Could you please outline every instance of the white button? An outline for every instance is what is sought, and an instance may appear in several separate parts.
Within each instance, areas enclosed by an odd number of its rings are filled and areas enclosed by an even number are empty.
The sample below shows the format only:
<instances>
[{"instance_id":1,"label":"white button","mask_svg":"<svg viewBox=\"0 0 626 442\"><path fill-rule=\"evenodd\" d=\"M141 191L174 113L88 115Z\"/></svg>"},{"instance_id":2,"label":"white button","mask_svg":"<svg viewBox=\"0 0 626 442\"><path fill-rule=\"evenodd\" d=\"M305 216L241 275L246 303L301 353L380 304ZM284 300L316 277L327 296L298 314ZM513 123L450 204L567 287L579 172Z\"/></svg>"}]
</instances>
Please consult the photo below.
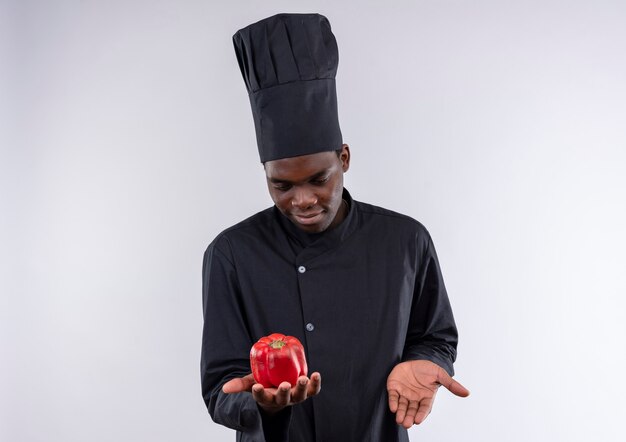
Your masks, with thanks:
<instances>
[{"instance_id":1,"label":"white button","mask_svg":"<svg viewBox=\"0 0 626 442\"><path fill-rule=\"evenodd\" d=\"M307 323L305 327L307 331L312 332L315 328L313 324L311 323Z\"/></svg>"},{"instance_id":2,"label":"white button","mask_svg":"<svg viewBox=\"0 0 626 442\"><path fill-rule=\"evenodd\" d=\"M306 272L306 268L304 266L300 266L299 268L298 266L298 270L300 273L304 273Z\"/></svg>"}]
</instances>

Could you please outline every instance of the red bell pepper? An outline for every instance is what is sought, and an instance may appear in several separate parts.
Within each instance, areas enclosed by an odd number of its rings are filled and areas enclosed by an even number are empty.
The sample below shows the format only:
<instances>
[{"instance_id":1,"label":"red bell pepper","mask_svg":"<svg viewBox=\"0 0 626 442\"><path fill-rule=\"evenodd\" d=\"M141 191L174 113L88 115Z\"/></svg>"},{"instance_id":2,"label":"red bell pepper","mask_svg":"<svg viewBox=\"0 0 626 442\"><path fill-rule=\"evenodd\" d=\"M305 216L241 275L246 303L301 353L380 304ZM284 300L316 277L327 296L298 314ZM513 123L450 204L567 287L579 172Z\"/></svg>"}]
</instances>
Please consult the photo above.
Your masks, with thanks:
<instances>
[{"instance_id":1,"label":"red bell pepper","mask_svg":"<svg viewBox=\"0 0 626 442\"><path fill-rule=\"evenodd\" d=\"M303 346L297 338L277 333L274 333L262 338L253 345L250 352L250 359L251 367L254 378L257 383L261 383L265 388L272 387L278 387L282 382L287 381L294 387L299 376L306 376L308 369Z\"/></svg>"}]
</instances>

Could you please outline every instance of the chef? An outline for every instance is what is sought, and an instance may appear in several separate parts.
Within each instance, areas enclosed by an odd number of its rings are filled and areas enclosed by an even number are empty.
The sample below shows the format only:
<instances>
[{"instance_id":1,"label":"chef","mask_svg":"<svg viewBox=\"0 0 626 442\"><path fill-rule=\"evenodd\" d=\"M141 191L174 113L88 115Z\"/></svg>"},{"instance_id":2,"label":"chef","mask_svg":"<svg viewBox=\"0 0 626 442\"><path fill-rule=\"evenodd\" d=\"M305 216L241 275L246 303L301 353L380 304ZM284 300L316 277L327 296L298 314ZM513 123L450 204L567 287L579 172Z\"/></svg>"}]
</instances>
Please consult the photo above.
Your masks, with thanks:
<instances>
[{"instance_id":1,"label":"chef","mask_svg":"<svg viewBox=\"0 0 626 442\"><path fill-rule=\"evenodd\" d=\"M411 217L353 199L343 184L343 175L350 169L351 149L343 140L339 124L335 80L338 63L338 48L328 20L320 14L277 14L239 30L233 38L237 59L250 99L258 149L268 189L274 205L221 232L207 248L203 263L203 328L201 362L202 395L214 421L237 431L237 441L408 441L407 429L422 422L430 413L437 390L442 385L457 396L466 397L470 392L452 377L457 345L457 330L433 242L426 228ZM278 388L265 388L250 375L249 349L259 338L275 332L297 337L304 345L311 376L301 376L294 386L284 381ZM237 158L231 164L236 175Z\"/></svg>"}]
</instances>

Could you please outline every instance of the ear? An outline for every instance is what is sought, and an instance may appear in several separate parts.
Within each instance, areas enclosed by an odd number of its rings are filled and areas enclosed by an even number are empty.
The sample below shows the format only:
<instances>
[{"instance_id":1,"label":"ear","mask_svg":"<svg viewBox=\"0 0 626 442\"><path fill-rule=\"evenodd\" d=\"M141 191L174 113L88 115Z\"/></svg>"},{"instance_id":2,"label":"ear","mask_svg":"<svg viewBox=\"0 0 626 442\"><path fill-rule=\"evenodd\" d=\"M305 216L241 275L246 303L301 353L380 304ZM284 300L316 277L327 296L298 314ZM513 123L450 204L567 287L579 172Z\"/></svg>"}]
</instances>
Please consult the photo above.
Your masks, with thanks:
<instances>
[{"instance_id":1,"label":"ear","mask_svg":"<svg viewBox=\"0 0 626 442\"><path fill-rule=\"evenodd\" d=\"M344 173L348 171L350 162L350 152L349 147L347 144L343 144L342 147L342 151L339 157L340 160L342 164L342 169Z\"/></svg>"}]
</instances>

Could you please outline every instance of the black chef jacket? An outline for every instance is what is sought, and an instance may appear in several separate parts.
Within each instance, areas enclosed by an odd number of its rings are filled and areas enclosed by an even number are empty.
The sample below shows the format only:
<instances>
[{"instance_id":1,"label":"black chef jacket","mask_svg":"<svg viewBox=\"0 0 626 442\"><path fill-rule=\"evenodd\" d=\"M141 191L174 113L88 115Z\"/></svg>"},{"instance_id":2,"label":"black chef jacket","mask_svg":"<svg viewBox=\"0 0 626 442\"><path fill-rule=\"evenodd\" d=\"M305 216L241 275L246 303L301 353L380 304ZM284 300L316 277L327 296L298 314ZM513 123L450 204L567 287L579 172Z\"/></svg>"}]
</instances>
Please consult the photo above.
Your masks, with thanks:
<instances>
[{"instance_id":1,"label":"black chef jacket","mask_svg":"<svg viewBox=\"0 0 626 442\"><path fill-rule=\"evenodd\" d=\"M411 218L382 208L352 200L345 188L343 198L350 204L347 218L336 228L317 235L305 235L274 207L264 210L219 234L206 250L203 266L203 302L204 322L201 359L201 374L203 398L214 421L237 430L237 441L264 441L263 432L283 428L293 442L324 441L408 441L407 431L395 423L395 416L389 411L386 380L393 367L401 361L423 359L436 363L452 375L456 355L457 331L432 240L423 225ZM273 332L296 336L305 346L309 372L319 371L322 377L322 389L318 395L286 409L270 420L262 416L250 393L224 394L220 389L227 380L250 373L249 350L258 339Z\"/></svg>"}]
</instances>

